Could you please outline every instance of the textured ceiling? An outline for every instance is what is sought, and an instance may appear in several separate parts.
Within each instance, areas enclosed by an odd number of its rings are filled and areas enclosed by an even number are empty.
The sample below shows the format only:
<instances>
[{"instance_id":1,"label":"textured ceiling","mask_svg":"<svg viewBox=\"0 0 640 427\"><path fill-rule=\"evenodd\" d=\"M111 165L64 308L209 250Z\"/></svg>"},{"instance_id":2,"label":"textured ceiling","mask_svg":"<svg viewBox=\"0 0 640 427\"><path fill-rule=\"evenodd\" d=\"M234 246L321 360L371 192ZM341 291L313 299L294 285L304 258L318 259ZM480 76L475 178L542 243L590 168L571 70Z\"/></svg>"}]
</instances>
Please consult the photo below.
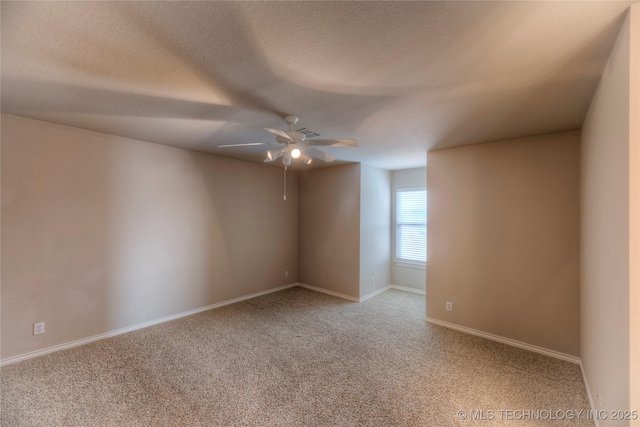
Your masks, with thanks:
<instances>
[{"instance_id":1,"label":"textured ceiling","mask_svg":"<svg viewBox=\"0 0 640 427\"><path fill-rule=\"evenodd\" d=\"M280 117L287 113L301 116L299 125L323 134L323 138L356 138L359 148L321 148L347 161L360 161L391 170L424 165L427 150L580 128L629 2L171 2L1 2L2 98L2 112L148 141L256 161L264 159L262 148L217 149L218 145L273 140L263 127L286 128Z\"/></svg>"}]
</instances>

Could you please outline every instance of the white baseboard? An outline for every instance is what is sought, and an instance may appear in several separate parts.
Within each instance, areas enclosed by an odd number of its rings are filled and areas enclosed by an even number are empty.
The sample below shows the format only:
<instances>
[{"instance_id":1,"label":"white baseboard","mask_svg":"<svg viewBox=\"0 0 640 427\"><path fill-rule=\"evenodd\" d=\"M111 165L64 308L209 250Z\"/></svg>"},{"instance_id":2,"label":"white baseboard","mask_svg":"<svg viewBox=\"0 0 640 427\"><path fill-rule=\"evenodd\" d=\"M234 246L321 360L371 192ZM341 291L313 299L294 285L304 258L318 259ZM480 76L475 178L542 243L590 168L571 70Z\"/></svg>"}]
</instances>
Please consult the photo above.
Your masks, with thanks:
<instances>
[{"instance_id":1,"label":"white baseboard","mask_svg":"<svg viewBox=\"0 0 640 427\"><path fill-rule=\"evenodd\" d=\"M398 285L391 284L389 287L392 289L395 289L403 291L410 292L426 296L426 292L427 291L414 288Z\"/></svg>"},{"instance_id":2,"label":"white baseboard","mask_svg":"<svg viewBox=\"0 0 640 427\"><path fill-rule=\"evenodd\" d=\"M352 296L329 290L302 283L298 283L298 286L311 290L327 294L333 296L351 301L360 303L365 301L373 297L390 289L390 286L386 286L380 289L374 291L362 297L358 298Z\"/></svg>"},{"instance_id":3,"label":"white baseboard","mask_svg":"<svg viewBox=\"0 0 640 427\"><path fill-rule=\"evenodd\" d=\"M537 353L552 357L580 365L580 358L570 355L529 344L515 340L484 332L470 328L439 320L427 317L426 321L432 324L445 327L466 333L502 343Z\"/></svg>"},{"instance_id":4,"label":"white baseboard","mask_svg":"<svg viewBox=\"0 0 640 427\"><path fill-rule=\"evenodd\" d=\"M386 286L382 288L374 291L364 296L359 298L359 302L363 302L370 298L371 298L388 290L392 287L389 286Z\"/></svg>"},{"instance_id":5,"label":"white baseboard","mask_svg":"<svg viewBox=\"0 0 640 427\"><path fill-rule=\"evenodd\" d=\"M153 320L85 338L65 343L7 358L0 361L0 366L3 366L58 351L67 349L141 329L228 305L297 286L323 293L354 302L362 302L390 289L396 289L423 294L420 290L394 285L386 286L360 298L297 282L236 298ZM587 391L591 408L594 409L593 401L584 370L579 358L495 335L427 317L426 321L433 324L453 329L492 340L574 363L579 363Z\"/></svg>"},{"instance_id":6,"label":"white baseboard","mask_svg":"<svg viewBox=\"0 0 640 427\"><path fill-rule=\"evenodd\" d=\"M579 364L584 384L585 385L588 397L590 408L592 412L590 413L595 414L596 412L596 408L594 404L594 401L592 397L591 390L589 386L585 371L581 360L580 360ZM598 417L593 417L594 418L593 420L595 424L595 427L599 427L599 421Z\"/></svg>"},{"instance_id":7,"label":"white baseboard","mask_svg":"<svg viewBox=\"0 0 640 427\"><path fill-rule=\"evenodd\" d=\"M327 294L333 296L344 299L354 302L360 302L360 299L356 297L329 290L302 283L297 283L297 287L298 286L314 291Z\"/></svg>"},{"instance_id":8,"label":"white baseboard","mask_svg":"<svg viewBox=\"0 0 640 427\"><path fill-rule=\"evenodd\" d=\"M153 320L88 337L34 351L0 360L0 367L54 352L71 348L134 331L199 313L264 295L275 292L298 286L344 299L354 302L361 302L387 290L389 287L382 288L367 295L365 297L359 298L297 282L282 286L221 302Z\"/></svg>"},{"instance_id":9,"label":"white baseboard","mask_svg":"<svg viewBox=\"0 0 640 427\"><path fill-rule=\"evenodd\" d=\"M7 358L0 361L0 367L39 356L54 352L71 348L99 340L108 338L163 323L202 312L239 302L297 286L298 282L289 284L267 290L213 304L206 306L153 320L85 338L65 343Z\"/></svg>"}]
</instances>

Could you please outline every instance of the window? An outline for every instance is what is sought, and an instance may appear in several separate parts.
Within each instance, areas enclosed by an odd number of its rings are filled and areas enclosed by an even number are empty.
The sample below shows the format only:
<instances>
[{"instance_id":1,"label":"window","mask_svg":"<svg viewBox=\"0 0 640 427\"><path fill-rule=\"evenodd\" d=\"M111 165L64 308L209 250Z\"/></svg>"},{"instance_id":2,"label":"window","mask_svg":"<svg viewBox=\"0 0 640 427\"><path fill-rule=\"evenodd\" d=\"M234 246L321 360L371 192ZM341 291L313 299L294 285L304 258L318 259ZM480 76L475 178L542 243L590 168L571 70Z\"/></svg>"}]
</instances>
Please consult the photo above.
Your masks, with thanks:
<instances>
[{"instance_id":1,"label":"window","mask_svg":"<svg viewBox=\"0 0 640 427\"><path fill-rule=\"evenodd\" d=\"M427 209L426 190L423 188L414 188L410 189L399 189L396 193L396 261L426 264L427 247L426 249L426 217Z\"/></svg>"}]
</instances>

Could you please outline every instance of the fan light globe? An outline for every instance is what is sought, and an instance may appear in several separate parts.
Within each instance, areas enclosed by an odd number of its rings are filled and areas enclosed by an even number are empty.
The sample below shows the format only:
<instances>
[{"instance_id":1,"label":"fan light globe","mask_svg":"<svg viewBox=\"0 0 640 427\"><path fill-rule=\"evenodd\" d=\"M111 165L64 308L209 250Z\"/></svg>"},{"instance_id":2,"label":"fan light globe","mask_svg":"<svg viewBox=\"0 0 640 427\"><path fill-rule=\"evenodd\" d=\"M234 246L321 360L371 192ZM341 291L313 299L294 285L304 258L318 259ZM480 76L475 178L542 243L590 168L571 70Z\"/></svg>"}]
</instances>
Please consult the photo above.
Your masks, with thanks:
<instances>
[{"instance_id":1,"label":"fan light globe","mask_svg":"<svg viewBox=\"0 0 640 427\"><path fill-rule=\"evenodd\" d=\"M281 149L277 149L279 150L268 150L267 153L267 159L270 161L272 161L276 159L282 155L284 151Z\"/></svg>"},{"instance_id":2,"label":"fan light globe","mask_svg":"<svg viewBox=\"0 0 640 427\"><path fill-rule=\"evenodd\" d=\"M291 157L295 159L301 158L300 157L302 153L300 149L298 148L294 148L291 152Z\"/></svg>"}]
</instances>

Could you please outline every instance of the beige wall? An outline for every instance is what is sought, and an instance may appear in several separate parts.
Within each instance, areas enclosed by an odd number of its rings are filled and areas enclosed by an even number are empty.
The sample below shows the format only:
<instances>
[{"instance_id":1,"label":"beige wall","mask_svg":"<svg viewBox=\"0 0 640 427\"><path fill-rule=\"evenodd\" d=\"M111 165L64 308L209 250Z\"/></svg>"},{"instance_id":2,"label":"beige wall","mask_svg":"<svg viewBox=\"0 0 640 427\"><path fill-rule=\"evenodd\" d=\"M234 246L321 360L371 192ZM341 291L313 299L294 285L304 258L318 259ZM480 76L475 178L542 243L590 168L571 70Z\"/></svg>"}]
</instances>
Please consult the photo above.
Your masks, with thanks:
<instances>
[{"instance_id":1,"label":"beige wall","mask_svg":"<svg viewBox=\"0 0 640 427\"><path fill-rule=\"evenodd\" d=\"M580 133L574 131L430 152L427 159L428 222L429 257L427 263L427 316L433 318L574 356L579 355L579 157ZM453 302L453 312L445 311L445 301Z\"/></svg>"},{"instance_id":2,"label":"beige wall","mask_svg":"<svg viewBox=\"0 0 640 427\"><path fill-rule=\"evenodd\" d=\"M390 175L389 171L373 167L365 164L361 164L360 193L360 297L363 297L390 284Z\"/></svg>"},{"instance_id":3,"label":"beige wall","mask_svg":"<svg viewBox=\"0 0 640 427\"><path fill-rule=\"evenodd\" d=\"M629 105L630 113L630 213L630 292L629 302L630 322L629 332L630 350L630 402L633 409L640 411L640 4L636 3L630 6L630 97Z\"/></svg>"},{"instance_id":4,"label":"beige wall","mask_svg":"<svg viewBox=\"0 0 640 427\"><path fill-rule=\"evenodd\" d=\"M638 166L639 142L636 126L634 136L630 132L632 122L638 123L638 117L631 117L634 107L637 115L638 101L638 87L630 98L632 80L637 84L639 71L638 64L638 5L634 5L635 41L631 43L631 22L628 16L624 22L588 112L582 129L581 244L581 357L591 394L598 410L597 389L602 389L602 410L629 409L630 403L634 402L634 409L640 409L639 395L632 402L630 391L633 386L638 387L638 373L631 379L632 369L638 369L638 325L631 322L631 312L640 310L637 298L632 297L634 290L638 293L638 276L632 277L632 270L638 268L638 193L639 185ZM600 425L630 425L623 422L617 424L609 421Z\"/></svg>"},{"instance_id":5,"label":"beige wall","mask_svg":"<svg viewBox=\"0 0 640 427\"><path fill-rule=\"evenodd\" d=\"M300 172L299 239L299 282L347 295L359 299L360 271L360 182L361 164L347 164Z\"/></svg>"},{"instance_id":6,"label":"beige wall","mask_svg":"<svg viewBox=\"0 0 640 427\"><path fill-rule=\"evenodd\" d=\"M298 206L296 174L289 175L289 201L282 201L282 169L234 160L12 116L2 115L2 308L2 359L152 320L297 281ZM32 324L46 321L46 334L32 336Z\"/></svg>"},{"instance_id":7,"label":"beige wall","mask_svg":"<svg viewBox=\"0 0 640 427\"><path fill-rule=\"evenodd\" d=\"M391 172L391 252L390 256L395 260L396 248L396 231L395 226L396 204L396 190L403 188L407 188L426 187L426 168L422 167L395 171ZM426 270L423 268L405 267L392 262L391 267L391 283L395 285L403 286L424 291L426 288Z\"/></svg>"}]
</instances>

